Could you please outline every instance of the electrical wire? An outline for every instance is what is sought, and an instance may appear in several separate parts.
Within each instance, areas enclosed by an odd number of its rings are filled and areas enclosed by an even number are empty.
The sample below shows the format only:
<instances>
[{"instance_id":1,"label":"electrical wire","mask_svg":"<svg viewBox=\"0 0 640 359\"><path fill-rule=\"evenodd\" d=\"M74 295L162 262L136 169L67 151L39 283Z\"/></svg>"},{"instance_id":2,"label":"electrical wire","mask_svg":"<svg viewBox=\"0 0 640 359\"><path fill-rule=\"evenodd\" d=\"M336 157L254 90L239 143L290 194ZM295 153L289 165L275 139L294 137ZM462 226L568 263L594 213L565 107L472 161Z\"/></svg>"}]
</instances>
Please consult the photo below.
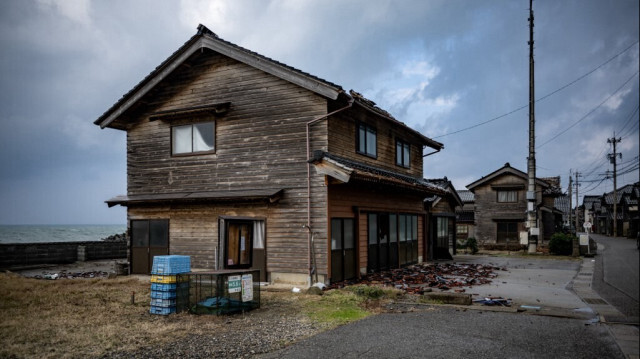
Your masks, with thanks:
<instances>
[{"instance_id":1,"label":"electrical wire","mask_svg":"<svg viewBox=\"0 0 640 359\"><path fill-rule=\"evenodd\" d=\"M567 88L585 78L612 61L623 54L636 45L637 45L640 41L636 41L615 55L588 72L584 74L572 81L549 93L543 96L536 100L536 102L540 102L557 93ZM455 134L469 130L492 122L507 116L524 109L530 105L526 104L506 113L490 119L470 126L465 128L433 137L434 139L443 137Z\"/></svg>"},{"instance_id":2,"label":"electrical wire","mask_svg":"<svg viewBox=\"0 0 640 359\"><path fill-rule=\"evenodd\" d=\"M618 89L585 115L579 119L570 126L537 147L536 149L538 149L549 143L568 131L579 123L581 122L593 113L605 103L610 99L623 88L636 76L637 76L640 71L636 71L633 75L624 82Z\"/></svg>"}]
</instances>

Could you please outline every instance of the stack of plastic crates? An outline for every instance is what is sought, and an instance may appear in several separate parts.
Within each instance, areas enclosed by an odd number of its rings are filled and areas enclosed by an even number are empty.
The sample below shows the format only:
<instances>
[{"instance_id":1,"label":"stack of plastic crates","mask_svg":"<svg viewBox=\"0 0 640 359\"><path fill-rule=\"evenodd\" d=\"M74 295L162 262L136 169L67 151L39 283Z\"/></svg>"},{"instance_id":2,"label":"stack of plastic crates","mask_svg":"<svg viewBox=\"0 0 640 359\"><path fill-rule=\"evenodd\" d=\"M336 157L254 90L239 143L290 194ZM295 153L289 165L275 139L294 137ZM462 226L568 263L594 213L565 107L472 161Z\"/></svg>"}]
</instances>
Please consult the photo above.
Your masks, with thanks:
<instances>
[{"instance_id":1,"label":"stack of plastic crates","mask_svg":"<svg viewBox=\"0 0 640 359\"><path fill-rule=\"evenodd\" d=\"M166 315L177 312L177 309L185 306L180 303L183 301L188 301L189 289L189 282L179 279L179 274L190 272L190 256L169 255L167 256L155 256L153 262L151 274L151 304L150 313L155 314Z\"/></svg>"}]
</instances>

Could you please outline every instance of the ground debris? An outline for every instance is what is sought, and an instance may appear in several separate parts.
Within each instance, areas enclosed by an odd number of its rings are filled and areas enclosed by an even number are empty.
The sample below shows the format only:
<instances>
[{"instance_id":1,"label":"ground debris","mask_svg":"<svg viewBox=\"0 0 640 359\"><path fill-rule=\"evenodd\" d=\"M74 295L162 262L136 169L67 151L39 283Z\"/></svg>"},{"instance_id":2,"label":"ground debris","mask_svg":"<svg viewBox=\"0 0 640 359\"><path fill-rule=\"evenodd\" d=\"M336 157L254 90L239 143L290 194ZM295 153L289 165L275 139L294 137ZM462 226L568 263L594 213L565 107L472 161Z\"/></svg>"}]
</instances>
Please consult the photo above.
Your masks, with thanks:
<instances>
[{"instance_id":1,"label":"ground debris","mask_svg":"<svg viewBox=\"0 0 640 359\"><path fill-rule=\"evenodd\" d=\"M73 272L68 272L63 270L63 271L55 273L45 272L41 275L36 275L32 278L41 279L48 279L52 280L59 279L64 279L87 278L97 278L108 277L110 273L103 271L95 271Z\"/></svg>"},{"instance_id":2,"label":"ground debris","mask_svg":"<svg viewBox=\"0 0 640 359\"><path fill-rule=\"evenodd\" d=\"M479 285L491 283L493 278L498 277L493 271L502 269L488 265L475 264L437 263L439 264L418 264L405 267L366 275L359 279L339 282L332 284L325 289L334 289L356 284L375 285L382 285L397 288L411 294L422 294L432 288L437 288L443 290L448 290L454 287L469 287L473 285Z\"/></svg>"}]
</instances>

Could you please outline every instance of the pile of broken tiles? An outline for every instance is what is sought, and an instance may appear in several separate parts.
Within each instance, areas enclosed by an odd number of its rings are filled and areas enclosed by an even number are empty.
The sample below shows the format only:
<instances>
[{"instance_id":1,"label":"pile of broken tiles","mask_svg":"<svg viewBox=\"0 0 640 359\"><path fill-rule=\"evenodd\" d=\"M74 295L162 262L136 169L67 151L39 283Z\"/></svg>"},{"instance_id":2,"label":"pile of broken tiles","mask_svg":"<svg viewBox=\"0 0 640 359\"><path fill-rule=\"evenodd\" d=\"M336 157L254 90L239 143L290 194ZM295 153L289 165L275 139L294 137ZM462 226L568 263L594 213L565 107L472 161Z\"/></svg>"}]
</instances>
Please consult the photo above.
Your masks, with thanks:
<instances>
[{"instance_id":1,"label":"pile of broken tiles","mask_svg":"<svg viewBox=\"0 0 640 359\"><path fill-rule=\"evenodd\" d=\"M349 285L357 284L374 285L380 285L392 287L403 290L410 294L422 294L435 288L442 290L448 290L454 288L466 287L491 283L492 279L498 276L493 270L506 270L506 269L487 265L475 264L466 264L445 263L441 264L418 264L396 269L369 274L364 276L360 279L335 283L329 286L327 289L339 288ZM464 289L453 289L458 292L464 292Z\"/></svg>"}]
</instances>

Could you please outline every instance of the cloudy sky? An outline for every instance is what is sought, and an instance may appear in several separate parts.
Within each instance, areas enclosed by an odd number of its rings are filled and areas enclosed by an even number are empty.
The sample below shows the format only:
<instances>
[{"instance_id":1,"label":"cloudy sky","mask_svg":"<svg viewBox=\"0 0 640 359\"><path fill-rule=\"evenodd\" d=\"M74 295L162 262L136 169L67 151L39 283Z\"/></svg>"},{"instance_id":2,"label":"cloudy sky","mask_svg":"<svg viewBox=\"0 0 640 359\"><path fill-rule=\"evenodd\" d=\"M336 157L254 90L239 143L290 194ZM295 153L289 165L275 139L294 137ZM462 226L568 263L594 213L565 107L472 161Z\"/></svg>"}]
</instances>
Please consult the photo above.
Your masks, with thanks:
<instances>
[{"instance_id":1,"label":"cloudy sky","mask_svg":"<svg viewBox=\"0 0 640 359\"><path fill-rule=\"evenodd\" d=\"M446 145L443 151L425 159L425 178L448 177L458 190L507 163L525 172L528 149L528 7L528 0L418 0L414 1L356 0L193 1L91 0L2 0L0 8L0 224L125 224L126 213L123 207L107 208L103 200L126 193L125 133L92 125L93 121L194 34L198 24L203 23L222 38L365 95L401 121ZM605 157L613 149L606 139L619 136L620 167L619 186L638 181L639 11L637 0L535 0L535 23L537 176L562 176L562 186L566 192L570 173L581 172L580 194L600 194L613 189L612 180L605 177L612 167Z\"/></svg>"}]
</instances>

